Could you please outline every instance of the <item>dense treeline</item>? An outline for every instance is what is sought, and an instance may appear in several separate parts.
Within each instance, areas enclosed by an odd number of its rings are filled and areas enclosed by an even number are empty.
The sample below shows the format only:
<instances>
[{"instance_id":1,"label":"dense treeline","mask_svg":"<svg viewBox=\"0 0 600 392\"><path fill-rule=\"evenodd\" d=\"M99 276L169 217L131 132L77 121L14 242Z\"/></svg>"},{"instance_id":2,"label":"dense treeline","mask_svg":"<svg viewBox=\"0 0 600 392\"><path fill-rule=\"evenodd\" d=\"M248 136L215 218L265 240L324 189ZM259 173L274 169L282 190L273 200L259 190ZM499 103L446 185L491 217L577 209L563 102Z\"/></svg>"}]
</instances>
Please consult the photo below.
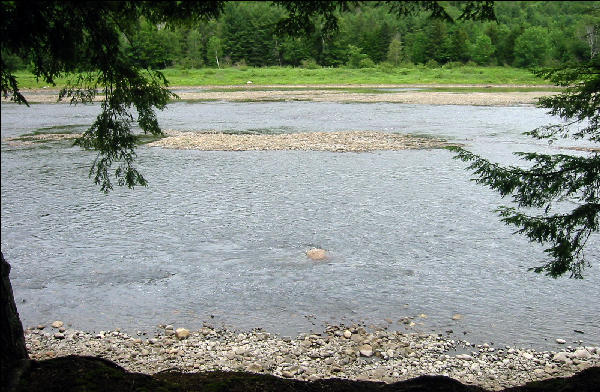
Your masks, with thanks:
<instances>
[{"instance_id":1,"label":"dense treeline","mask_svg":"<svg viewBox=\"0 0 600 392\"><path fill-rule=\"evenodd\" d=\"M297 38L278 33L276 24L285 14L285 10L268 2L231 2L226 4L222 15L216 20L201 23L191 28L171 28L142 21L142 27L134 35L121 37L125 51L139 66L160 69L171 67L194 68L238 65L261 66L301 66L309 68L323 66L362 68L372 67L378 64L388 67L411 64L425 64L429 66L471 62L480 65L505 65L519 67L533 67L543 65L557 65L572 61L587 60L598 54L600 47L600 2L540 1L536 2L495 2L497 22L484 22L466 21L451 23L440 20L431 20L427 13L399 17L386 4L364 3L340 15L339 32L325 35L318 20L313 34ZM449 2L448 11L458 14L459 2ZM12 64L15 68L26 64L15 58Z\"/></svg>"}]
</instances>

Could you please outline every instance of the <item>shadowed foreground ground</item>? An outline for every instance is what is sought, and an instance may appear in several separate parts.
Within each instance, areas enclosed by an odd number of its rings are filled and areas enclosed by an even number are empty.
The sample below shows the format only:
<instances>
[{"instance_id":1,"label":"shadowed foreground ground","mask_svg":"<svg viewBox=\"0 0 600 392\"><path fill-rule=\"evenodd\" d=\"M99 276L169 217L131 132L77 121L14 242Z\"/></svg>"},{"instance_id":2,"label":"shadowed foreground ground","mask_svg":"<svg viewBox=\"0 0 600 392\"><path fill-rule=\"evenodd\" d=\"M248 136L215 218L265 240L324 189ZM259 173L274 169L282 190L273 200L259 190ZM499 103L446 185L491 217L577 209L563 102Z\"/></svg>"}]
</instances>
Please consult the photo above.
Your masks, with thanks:
<instances>
[{"instance_id":1,"label":"shadowed foreground ground","mask_svg":"<svg viewBox=\"0 0 600 392\"><path fill-rule=\"evenodd\" d=\"M362 391L407 392L444 391L464 392L486 391L478 387L465 385L453 379L441 376L423 376L409 380L392 384L334 379L321 380L310 382L280 378L268 375L238 372L218 372L194 373L164 372L152 375L128 372L114 363L100 358L76 356L67 356L41 361L32 361L31 365L23 375L17 391L46 392L87 391L91 392L100 391L175 391L179 392L214 391L225 392L260 391L273 392L277 391L328 392L340 391L357 392ZM523 386L506 389L507 392L539 392L544 391L577 392L596 391L600 382L600 367L593 367L585 370L569 378L556 378L527 384Z\"/></svg>"}]
</instances>

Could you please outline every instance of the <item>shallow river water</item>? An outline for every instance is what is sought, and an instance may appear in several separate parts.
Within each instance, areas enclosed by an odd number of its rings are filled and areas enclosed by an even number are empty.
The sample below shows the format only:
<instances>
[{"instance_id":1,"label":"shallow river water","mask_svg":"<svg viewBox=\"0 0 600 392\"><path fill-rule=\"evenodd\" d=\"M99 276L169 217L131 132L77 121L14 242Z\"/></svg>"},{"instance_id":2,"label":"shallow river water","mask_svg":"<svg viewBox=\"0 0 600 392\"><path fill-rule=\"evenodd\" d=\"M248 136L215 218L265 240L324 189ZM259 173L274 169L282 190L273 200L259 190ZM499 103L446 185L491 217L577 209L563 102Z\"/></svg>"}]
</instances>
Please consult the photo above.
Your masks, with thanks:
<instances>
[{"instance_id":1,"label":"shallow river water","mask_svg":"<svg viewBox=\"0 0 600 392\"><path fill-rule=\"evenodd\" d=\"M384 318L393 320L393 329L401 317L415 316L416 330L440 333L448 331L457 338L539 348L556 348L555 338L600 345L600 240L595 233L586 253L592 264L583 280L552 279L526 271L544 259L543 248L516 234L500 222L493 209L504 202L497 194L470 181L465 166L445 150L391 151L360 154L298 151L208 152L139 147L138 163L150 186L134 190L118 189L104 196L86 175L94 155L66 144L48 143L26 148L2 144L2 252L13 267L11 277L21 318L26 326L60 319L80 329L96 330L116 328L151 331L161 322L196 329L206 323L244 329L259 327L284 335L323 330L324 323L350 323L385 324ZM568 152L525 137L520 133L556 120L534 107L493 107L293 102L249 103L179 103L172 104L158 116L164 129L271 133L338 130L373 130L438 136L466 144L470 149L498 162L515 163L513 151ZM93 119L99 107L38 104L29 108L2 103L2 138L37 131L82 131ZM312 262L303 253L313 246L329 249L333 257L326 262ZM462 314L462 320L451 320L454 313Z\"/></svg>"}]
</instances>

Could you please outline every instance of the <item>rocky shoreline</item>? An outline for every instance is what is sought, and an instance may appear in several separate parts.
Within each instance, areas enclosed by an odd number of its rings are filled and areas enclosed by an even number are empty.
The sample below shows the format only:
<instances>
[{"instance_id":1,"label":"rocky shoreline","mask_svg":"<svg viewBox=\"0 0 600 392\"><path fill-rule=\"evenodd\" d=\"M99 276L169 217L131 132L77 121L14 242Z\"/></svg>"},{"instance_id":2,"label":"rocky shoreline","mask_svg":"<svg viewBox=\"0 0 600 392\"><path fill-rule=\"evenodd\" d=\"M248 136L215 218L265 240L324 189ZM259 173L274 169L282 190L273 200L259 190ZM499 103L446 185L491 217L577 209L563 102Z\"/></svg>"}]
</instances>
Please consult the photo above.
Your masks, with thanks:
<instances>
[{"instance_id":1,"label":"rocky shoreline","mask_svg":"<svg viewBox=\"0 0 600 392\"><path fill-rule=\"evenodd\" d=\"M141 332L131 335L117 330L92 333L65 327L62 322L56 321L50 326L40 325L26 329L26 343L32 359L41 360L70 355L95 356L111 360L129 371L150 374L172 369L183 372L228 371L244 371L310 381L331 378L392 383L424 375L445 375L466 384L476 385L491 390L499 390L533 381L569 376L589 367L600 366L600 347L567 346L560 352L502 347L486 344L477 345L435 334L407 333L385 329L369 330L359 325L347 326L329 326L322 334L305 334L292 338L282 337L259 330L242 332L205 326L197 332L162 324L158 333L151 337Z\"/></svg>"}]
</instances>

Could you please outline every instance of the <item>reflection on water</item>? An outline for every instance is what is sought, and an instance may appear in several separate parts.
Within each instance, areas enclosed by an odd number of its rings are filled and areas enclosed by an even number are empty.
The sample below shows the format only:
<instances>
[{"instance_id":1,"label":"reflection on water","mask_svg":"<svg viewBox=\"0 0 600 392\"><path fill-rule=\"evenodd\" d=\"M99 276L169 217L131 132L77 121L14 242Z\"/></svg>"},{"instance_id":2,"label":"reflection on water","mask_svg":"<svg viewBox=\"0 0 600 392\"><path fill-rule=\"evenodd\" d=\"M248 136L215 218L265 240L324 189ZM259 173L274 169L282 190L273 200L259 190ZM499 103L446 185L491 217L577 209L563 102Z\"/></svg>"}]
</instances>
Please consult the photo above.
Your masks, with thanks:
<instances>
[{"instance_id":1,"label":"reflection on water","mask_svg":"<svg viewBox=\"0 0 600 392\"><path fill-rule=\"evenodd\" d=\"M600 345L599 242L595 234L587 253L592 263L585 280L551 279L525 271L544 257L541 247L529 243L501 224L493 211L503 201L494 193L469 181L463 165L446 150L373 152L365 154L293 151L204 152L139 148L139 165L151 186L131 191L120 189L103 196L87 177L88 167L94 155L71 147L15 149L2 145L2 251L12 265L12 280L22 320L28 325L60 319L85 329L150 329L162 322L194 328L207 321L243 328L260 327L287 335L311 329L320 330L323 322L378 322L426 313L422 330L440 332L452 329L458 338L539 347L551 346L557 337ZM519 133L551 120L542 111L529 107L497 108L378 104L288 103L249 103L173 104L159 118L166 129L219 129L245 132L367 129L442 136L469 144L470 148L499 161L514 162L513 150L548 150L542 143L533 143ZM82 124L95 115L96 106L87 107L76 117L62 105L35 105L36 116L24 115L26 108L2 104L2 136L24 133L44 127ZM330 250L333 258L316 264L303 254L314 245ZM450 320L455 312L465 316L461 321Z\"/></svg>"}]
</instances>

